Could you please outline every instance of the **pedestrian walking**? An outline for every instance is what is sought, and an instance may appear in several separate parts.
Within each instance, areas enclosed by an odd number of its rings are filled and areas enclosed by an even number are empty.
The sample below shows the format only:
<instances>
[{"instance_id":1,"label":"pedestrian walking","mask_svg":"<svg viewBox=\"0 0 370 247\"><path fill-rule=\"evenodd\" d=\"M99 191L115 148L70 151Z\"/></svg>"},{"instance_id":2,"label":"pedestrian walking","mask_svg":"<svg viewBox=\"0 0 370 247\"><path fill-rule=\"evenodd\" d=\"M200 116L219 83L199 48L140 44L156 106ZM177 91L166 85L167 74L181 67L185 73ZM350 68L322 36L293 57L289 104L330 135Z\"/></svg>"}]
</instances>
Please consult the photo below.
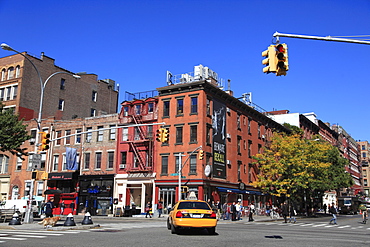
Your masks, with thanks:
<instances>
[{"instance_id":1,"label":"pedestrian walking","mask_svg":"<svg viewBox=\"0 0 370 247\"><path fill-rule=\"evenodd\" d=\"M254 202L252 202L249 207L249 220L247 221L251 222L254 221L253 216L253 215L255 211L255 207L253 203Z\"/></svg>"},{"instance_id":2,"label":"pedestrian walking","mask_svg":"<svg viewBox=\"0 0 370 247\"><path fill-rule=\"evenodd\" d=\"M335 225L336 223L337 225L336 218L337 220L337 215L336 215L338 212L335 206L334 202L333 202L331 207L329 209L329 213L331 213L333 218L330 220L329 224L332 224L333 221Z\"/></svg>"},{"instance_id":3,"label":"pedestrian walking","mask_svg":"<svg viewBox=\"0 0 370 247\"><path fill-rule=\"evenodd\" d=\"M222 205L222 216L223 220L227 220L226 219L228 220L228 206L226 202Z\"/></svg>"},{"instance_id":4,"label":"pedestrian walking","mask_svg":"<svg viewBox=\"0 0 370 247\"><path fill-rule=\"evenodd\" d=\"M236 221L236 204L234 201L233 203L230 207L231 220L234 221Z\"/></svg>"},{"instance_id":5,"label":"pedestrian walking","mask_svg":"<svg viewBox=\"0 0 370 247\"><path fill-rule=\"evenodd\" d=\"M54 198L50 198L46 204L45 205L45 216L48 217L53 217L53 213L52 211L54 207Z\"/></svg>"},{"instance_id":6,"label":"pedestrian walking","mask_svg":"<svg viewBox=\"0 0 370 247\"><path fill-rule=\"evenodd\" d=\"M293 220L293 223L296 223L296 216L295 218L296 214L296 211L293 203L292 202L289 206L289 222L290 224Z\"/></svg>"},{"instance_id":7,"label":"pedestrian walking","mask_svg":"<svg viewBox=\"0 0 370 247\"><path fill-rule=\"evenodd\" d=\"M64 199L60 205L60 214L63 215L65 207L65 204Z\"/></svg>"},{"instance_id":8,"label":"pedestrian walking","mask_svg":"<svg viewBox=\"0 0 370 247\"><path fill-rule=\"evenodd\" d=\"M159 216L157 217L160 218L163 212L163 204L161 200L158 202L157 208Z\"/></svg>"},{"instance_id":9,"label":"pedestrian walking","mask_svg":"<svg viewBox=\"0 0 370 247\"><path fill-rule=\"evenodd\" d=\"M151 219L152 218L151 214L152 206L151 202L149 200L148 203L147 203L145 208L146 214L145 218L147 218L148 215Z\"/></svg>"},{"instance_id":10,"label":"pedestrian walking","mask_svg":"<svg viewBox=\"0 0 370 247\"><path fill-rule=\"evenodd\" d=\"M327 205L325 203L323 206L324 212L325 215L327 211Z\"/></svg>"},{"instance_id":11,"label":"pedestrian walking","mask_svg":"<svg viewBox=\"0 0 370 247\"><path fill-rule=\"evenodd\" d=\"M222 203L221 205L220 201L218 201L216 202L217 212L217 219L220 219L221 217L222 207Z\"/></svg>"},{"instance_id":12,"label":"pedestrian walking","mask_svg":"<svg viewBox=\"0 0 370 247\"><path fill-rule=\"evenodd\" d=\"M281 211L282 215L284 219L284 223L287 223L287 216L289 215L288 206L286 202L284 202L283 204L282 202Z\"/></svg>"},{"instance_id":13,"label":"pedestrian walking","mask_svg":"<svg viewBox=\"0 0 370 247\"><path fill-rule=\"evenodd\" d=\"M237 220L241 220L242 207L240 201L235 205L236 213L236 218Z\"/></svg>"}]
</instances>

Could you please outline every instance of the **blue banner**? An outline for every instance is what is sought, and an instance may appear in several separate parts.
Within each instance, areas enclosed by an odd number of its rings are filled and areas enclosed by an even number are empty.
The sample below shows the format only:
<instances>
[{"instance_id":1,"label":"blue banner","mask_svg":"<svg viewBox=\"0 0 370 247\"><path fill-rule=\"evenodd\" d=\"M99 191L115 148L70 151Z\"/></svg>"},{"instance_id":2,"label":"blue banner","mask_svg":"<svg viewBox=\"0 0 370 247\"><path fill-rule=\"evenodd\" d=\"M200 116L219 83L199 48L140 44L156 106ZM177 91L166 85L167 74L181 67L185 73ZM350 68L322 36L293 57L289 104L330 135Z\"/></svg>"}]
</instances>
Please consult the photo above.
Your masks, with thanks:
<instances>
[{"instance_id":1,"label":"blue banner","mask_svg":"<svg viewBox=\"0 0 370 247\"><path fill-rule=\"evenodd\" d=\"M77 156L77 149L73 148L66 147L66 169L69 170L76 170L78 169Z\"/></svg>"}]
</instances>

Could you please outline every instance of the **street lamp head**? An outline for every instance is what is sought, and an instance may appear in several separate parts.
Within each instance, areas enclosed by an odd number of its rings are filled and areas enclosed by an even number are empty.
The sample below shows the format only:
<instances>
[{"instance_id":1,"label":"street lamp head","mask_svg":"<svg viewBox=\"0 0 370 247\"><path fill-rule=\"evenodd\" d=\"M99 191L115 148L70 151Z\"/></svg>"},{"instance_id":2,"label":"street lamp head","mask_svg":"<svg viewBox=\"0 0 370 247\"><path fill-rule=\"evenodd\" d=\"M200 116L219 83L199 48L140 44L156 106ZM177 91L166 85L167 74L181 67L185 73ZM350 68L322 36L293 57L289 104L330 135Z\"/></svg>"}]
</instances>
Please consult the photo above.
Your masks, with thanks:
<instances>
[{"instance_id":1,"label":"street lamp head","mask_svg":"<svg viewBox=\"0 0 370 247\"><path fill-rule=\"evenodd\" d=\"M2 43L1 46L2 49L10 51L14 51L10 46L4 43Z\"/></svg>"}]
</instances>

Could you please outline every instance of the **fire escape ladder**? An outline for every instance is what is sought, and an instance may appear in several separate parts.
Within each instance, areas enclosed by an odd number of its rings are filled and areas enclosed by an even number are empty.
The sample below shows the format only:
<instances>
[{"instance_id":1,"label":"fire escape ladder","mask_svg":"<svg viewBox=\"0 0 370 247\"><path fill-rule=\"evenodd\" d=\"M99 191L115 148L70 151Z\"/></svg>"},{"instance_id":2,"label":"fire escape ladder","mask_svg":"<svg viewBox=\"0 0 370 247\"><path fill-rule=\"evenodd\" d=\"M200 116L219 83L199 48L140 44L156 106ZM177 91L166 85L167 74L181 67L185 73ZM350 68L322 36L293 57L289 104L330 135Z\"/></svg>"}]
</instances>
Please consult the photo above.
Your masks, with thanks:
<instances>
[{"instance_id":1,"label":"fire escape ladder","mask_svg":"<svg viewBox=\"0 0 370 247\"><path fill-rule=\"evenodd\" d=\"M145 132L143 130L142 126L137 126L139 127L135 127L139 130L139 135L141 140L145 140L146 138ZM142 124L143 122L141 118L141 116L137 116L133 115L133 119L136 125L137 124Z\"/></svg>"},{"instance_id":2,"label":"fire escape ladder","mask_svg":"<svg viewBox=\"0 0 370 247\"><path fill-rule=\"evenodd\" d=\"M130 142L130 144L134 153L135 157L137 157L137 158L139 162L139 170L143 171L146 170L145 164L143 159L140 154L136 145L134 142ZM135 165L134 163L133 166Z\"/></svg>"}]
</instances>

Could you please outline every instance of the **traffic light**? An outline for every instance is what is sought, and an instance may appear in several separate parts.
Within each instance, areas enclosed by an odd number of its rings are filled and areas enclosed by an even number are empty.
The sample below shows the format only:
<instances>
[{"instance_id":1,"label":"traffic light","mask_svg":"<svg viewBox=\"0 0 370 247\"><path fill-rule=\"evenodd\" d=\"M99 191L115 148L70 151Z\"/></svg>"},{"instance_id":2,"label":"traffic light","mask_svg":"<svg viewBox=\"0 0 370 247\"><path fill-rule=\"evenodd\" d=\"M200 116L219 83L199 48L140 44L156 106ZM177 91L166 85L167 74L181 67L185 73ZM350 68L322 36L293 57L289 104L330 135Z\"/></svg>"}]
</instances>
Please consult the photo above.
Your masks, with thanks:
<instances>
[{"instance_id":1,"label":"traffic light","mask_svg":"<svg viewBox=\"0 0 370 247\"><path fill-rule=\"evenodd\" d=\"M275 73L277 69L277 61L275 45L270 45L267 50L263 51L262 53L262 57L265 57L265 59L261 61L263 65L265 65L267 66L263 68L263 72L267 74L273 72L271 73Z\"/></svg>"},{"instance_id":2,"label":"traffic light","mask_svg":"<svg viewBox=\"0 0 370 247\"><path fill-rule=\"evenodd\" d=\"M49 148L50 138L50 134L46 132L39 132L42 134L41 139L41 150L44 151L48 150Z\"/></svg>"},{"instance_id":3,"label":"traffic light","mask_svg":"<svg viewBox=\"0 0 370 247\"><path fill-rule=\"evenodd\" d=\"M159 128L158 130L157 128L156 135L156 140L159 142L163 142L163 132L164 128Z\"/></svg>"},{"instance_id":4,"label":"traffic light","mask_svg":"<svg viewBox=\"0 0 370 247\"><path fill-rule=\"evenodd\" d=\"M199 160L203 160L204 156L204 151L202 150L200 150L198 154L198 158Z\"/></svg>"},{"instance_id":5,"label":"traffic light","mask_svg":"<svg viewBox=\"0 0 370 247\"><path fill-rule=\"evenodd\" d=\"M288 49L286 44L284 43L285 44L280 44L276 45L276 49L277 67L276 76L286 75L286 71L290 70L289 69L288 62L288 55L287 51Z\"/></svg>"},{"instance_id":6,"label":"traffic light","mask_svg":"<svg viewBox=\"0 0 370 247\"><path fill-rule=\"evenodd\" d=\"M188 193L189 190L188 186L181 186L181 193Z\"/></svg>"},{"instance_id":7,"label":"traffic light","mask_svg":"<svg viewBox=\"0 0 370 247\"><path fill-rule=\"evenodd\" d=\"M163 128L162 137L162 142L168 142L169 136L169 130L165 128Z\"/></svg>"}]
</instances>

